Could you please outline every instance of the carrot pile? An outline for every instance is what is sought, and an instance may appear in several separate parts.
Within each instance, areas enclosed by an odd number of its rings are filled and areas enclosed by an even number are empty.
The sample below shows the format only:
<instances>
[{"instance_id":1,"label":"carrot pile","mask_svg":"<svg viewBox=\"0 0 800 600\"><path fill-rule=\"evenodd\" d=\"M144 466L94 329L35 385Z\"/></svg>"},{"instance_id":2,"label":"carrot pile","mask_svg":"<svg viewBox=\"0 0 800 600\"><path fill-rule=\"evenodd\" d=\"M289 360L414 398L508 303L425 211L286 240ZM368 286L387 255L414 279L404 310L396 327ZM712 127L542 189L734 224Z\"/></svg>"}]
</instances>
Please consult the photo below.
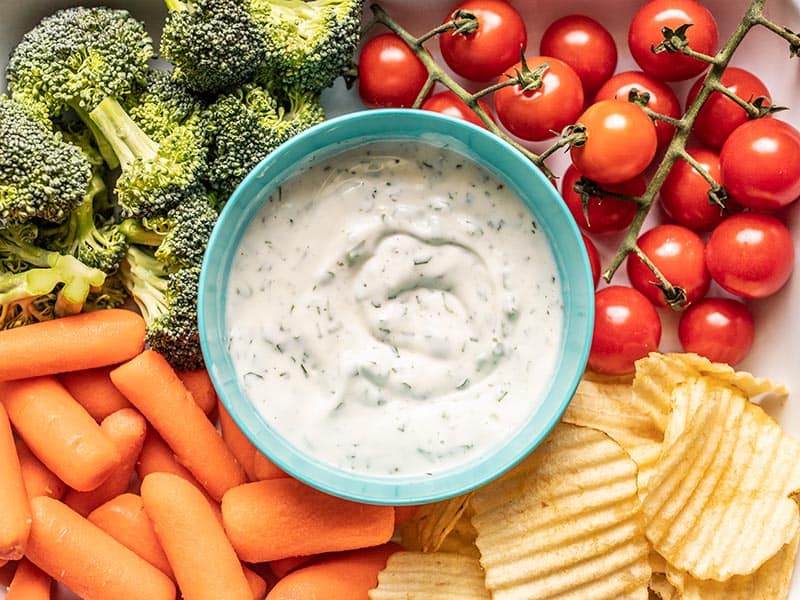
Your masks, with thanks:
<instances>
[{"instance_id":1,"label":"carrot pile","mask_svg":"<svg viewBox=\"0 0 800 600\"><path fill-rule=\"evenodd\" d=\"M11 560L8 600L46 600L52 597L54 580L86 600L131 598L203 600L220 598L250 600L335 599L366 600L389 555L400 548L389 542L403 513L391 507L366 505L328 496L286 475L253 445L220 403L206 370L178 373L158 353L144 348L144 325L141 317L130 311L115 309L83 314L0 332L0 353L13 358L0 366L0 526L0 565Z\"/></svg>"}]
</instances>

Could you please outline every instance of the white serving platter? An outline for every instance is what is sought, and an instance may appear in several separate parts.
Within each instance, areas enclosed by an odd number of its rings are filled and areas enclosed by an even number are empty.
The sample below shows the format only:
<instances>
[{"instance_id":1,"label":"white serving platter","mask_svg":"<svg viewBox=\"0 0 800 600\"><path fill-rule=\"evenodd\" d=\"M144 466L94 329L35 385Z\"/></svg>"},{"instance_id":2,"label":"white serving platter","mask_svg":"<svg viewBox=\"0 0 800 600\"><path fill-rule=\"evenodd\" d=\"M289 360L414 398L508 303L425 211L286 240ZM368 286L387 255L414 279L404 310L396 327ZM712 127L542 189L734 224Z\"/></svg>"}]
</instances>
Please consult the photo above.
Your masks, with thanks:
<instances>
[{"instance_id":1,"label":"white serving platter","mask_svg":"<svg viewBox=\"0 0 800 600\"><path fill-rule=\"evenodd\" d=\"M800 437L800 268L787 285L774 297L749 303L756 320L756 336L752 353L738 367L785 383L791 391L789 399L782 403L768 403L765 407L793 435ZM529 32L528 55L536 55L543 30L555 19L568 14L584 14L594 18L610 30L618 42L619 58L617 72L636 68L625 43L629 19L642 2L631 0L571 0L567 1L529 0L511 0L525 18ZM752 70L765 82L775 103L791 109L777 116L800 128L800 58L789 60L786 42L758 28L746 38L730 64ZM165 14L164 4L161 0L71 2L60 0L0 0L0 91L5 89L4 71L9 53L25 32L46 15L58 8L74 5L106 5L130 10L136 17L145 21L156 40ZM437 0L386 0L381 4L412 33L420 34L441 22L457 2ZM708 0L704 2L718 20L721 42L731 33L747 5L747 0ZM347 90L341 82L323 94L324 103L330 116L364 108L354 90ZM796 31L800 30L800 0L767 0L766 11L771 19ZM664 328L661 351L677 351L677 316L661 311ZM783 215L793 232L796 262L800 263L800 201L784 211ZM619 237L597 240L603 260L607 261L613 255ZM558 175L566 168L567 156L557 154L550 165ZM795 575L790 594L791 600L800 600L800 577ZM681 102L685 99L688 82L675 86ZM624 268L614 278L614 283L625 283ZM648 222L653 223L660 218L655 209ZM715 285L711 291L711 295L723 295ZM73 598L68 593L59 593L59 599ZM436 43L430 43L430 49L437 55ZM0 600L6 595L0 590ZM530 147L542 148L541 144Z\"/></svg>"}]
</instances>

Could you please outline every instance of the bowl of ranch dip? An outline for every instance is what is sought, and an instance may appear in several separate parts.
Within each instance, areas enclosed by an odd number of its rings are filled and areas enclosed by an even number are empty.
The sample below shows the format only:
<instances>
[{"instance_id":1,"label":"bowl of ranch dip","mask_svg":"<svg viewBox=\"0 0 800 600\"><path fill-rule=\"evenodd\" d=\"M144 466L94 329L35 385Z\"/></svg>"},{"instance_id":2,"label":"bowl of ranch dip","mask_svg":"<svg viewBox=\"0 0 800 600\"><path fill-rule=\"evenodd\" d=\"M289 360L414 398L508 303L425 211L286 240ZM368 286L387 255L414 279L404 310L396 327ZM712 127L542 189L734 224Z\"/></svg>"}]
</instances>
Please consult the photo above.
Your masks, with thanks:
<instances>
[{"instance_id":1,"label":"bowl of ranch dip","mask_svg":"<svg viewBox=\"0 0 800 600\"><path fill-rule=\"evenodd\" d=\"M562 414L585 368L592 331L594 287L580 234L554 187L536 167L504 141L473 125L428 111L374 110L338 117L308 130L277 149L248 176L225 206L206 252L200 284L199 316L203 350L210 373L226 409L253 443L284 471L319 489L346 498L373 503L406 504L435 501L473 489L507 470L541 442Z\"/></svg>"}]
</instances>

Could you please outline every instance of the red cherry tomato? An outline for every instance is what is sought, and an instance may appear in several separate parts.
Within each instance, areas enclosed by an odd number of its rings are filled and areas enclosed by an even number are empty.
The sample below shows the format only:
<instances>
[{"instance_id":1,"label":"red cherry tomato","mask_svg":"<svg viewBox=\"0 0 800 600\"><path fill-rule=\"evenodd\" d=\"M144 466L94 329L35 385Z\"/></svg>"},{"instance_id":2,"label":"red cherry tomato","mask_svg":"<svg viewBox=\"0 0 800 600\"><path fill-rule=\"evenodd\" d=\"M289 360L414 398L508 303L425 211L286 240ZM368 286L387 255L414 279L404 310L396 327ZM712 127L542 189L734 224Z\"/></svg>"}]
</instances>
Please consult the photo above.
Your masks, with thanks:
<instances>
[{"instance_id":1,"label":"red cherry tomato","mask_svg":"<svg viewBox=\"0 0 800 600\"><path fill-rule=\"evenodd\" d=\"M585 234L581 234L587 253L594 283L595 289L598 285L601 273L601 266L599 253L594 243Z\"/></svg>"},{"instance_id":2,"label":"red cherry tomato","mask_svg":"<svg viewBox=\"0 0 800 600\"><path fill-rule=\"evenodd\" d=\"M781 208L795 201L800 195L800 132L788 123L772 118L762 118L746 122L729 135L720 153L721 175L725 187L729 194L739 205L756 210L772 210Z\"/></svg>"},{"instance_id":3,"label":"red cherry tomato","mask_svg":"<svg viewBox=\"0 0 800 600\"><path fill-rule=\"evenodd\" d=\"M654 0L644 4L635 15L630 26L628 36L628 44L634 59L644 71L666 81L681 81L698 75L708 67L707 63L678 52L672 53L664 51L657 54L652 51L652 47L657 46L664 40L662 28L667 27L674 31L686 24L692 24L685 33L691 50L713 56L717 51L718 33L716 21L710 11L701 4L692 0Z\"/></svg>"},{"instance_id":4,"label":"red cherry tomato","mask_svg":"<svg viewBox=\"0 0 800 600\"><path fill-rule=\"evenodd\" d=\"M782 222L770 215L754 213L742 213L727 218L714 229L708 241L705 252L706 263L713 279L725 290L735 295L746 298L763 298L776 293L788 280L793 269L794 247L790 231Z\"/></svg>"},{"instance_id":5,"label":"red cherry tomato","mask_svg":"<svg viewBox=\"0 0 800 600\"><path fill-rule=\"evenodd\" d=\"M595 96L594 102L611 99L628 100L630 92L635 88L640 94L645 92L650 95L646 106L654 111L677 119L681 117L680 105L679 101L673 90L665 83L641 71L626 71L615 75L599 88ZM664 147L671 141L675 127L663 121L656 121L654 125L656 130L659 148Z\"/></svg>"},{"instance_id":6,"label":"red cherry tomato","mask_svg":"<svg viewBox=\"0 0 800 600\"><path fill-rule=\"evenodd\" d=\"M584 98L580 80L573 70L561 60L550 57L533 57L525 59L529 69L533 71L547 63L548 67L542 78L542 85L537 89L524 92L520 85L510 85L494 92L495 109L498 119L512 134L524 140L537 141L547 139L560 132L564 127L575 122L583 107ZM515 77L515 70L521 69L521 62L517 64L500 77L499 82L505 82L510 77Z\"/></svg>"},{"instance_id":7,"label":"red cherry tomato","mask_svg":"<svg viewBox=\"0 0 800 600\"><path fill-rule=\"evenodd\" d=\"M633 373L635 361L658 349L661 336L661 324L660 319L653 305L640 293L633 288L615 285L604 288L595 294L595 324L588 365L591 370L604 374L619 375Z\"/></svg>"},{"instance_id":8,"label":"red cherry tomato","mask_svg":"<svg viewBox=\"0 0 800 600\"><path fill-rule=\"evenodd\" d=\"M673 165L660 190L661 205L668 216L677 223L698 232L710 231L726 217L726 211L709 200L710 185L703 176L684 160L678 159ZM695 148L687 151L715 181L721 182L720 165L719 156L713 151L701 148Z\"/></svg>"},{"instance_id":9,"label":"red cherry tomato","mask_svg":"<svg viewBox=\"0 0 800 600\"><path fill-rule=\"evenodd\" d=\"M684 351L700 354L712 361L734 365L745 358L753 344L755 332L754 319L749 309L741 302L726 298L706 298L691 306L681 314L678 327L678 336Z\"/></svg>"},{"instance_id":10,"label":"red cherry tomato","mask_svg":"<svg viewBox=\"0 0 800 600\"><path fill-rule=\"evenodd\" d=\"M540 45L540 55L552 56L563 61L573 69L581 80L585 96L591 96L615 71L617 60L617 50L613 37L600 23L586 16L580 15L570 15L556 20L544 32Z\"/></svg>"},{"instance_id":11,"label":"red cherry tomato","mask_svg":"<svg viewBox=\"0 0 800 600\"><path fill-rule=\"evenodd\" d=\"M366 42L360 54L358 69L358 91L363 102L369 107L411 107L428 79L428 72L424 65L398 36L390 32L372 38Z\"/></svg>"},{"instance_id":12,"label":"red cherry tomato","mask_svg":"<svg viewBox=\"0 0 800 600\"><path fill-rule=\"evenodd\" d=\"M639 247L673 286L682 288L686 294L687 300L691 304L702 298L708 290L711 280L704 258L704 242L698 235L685 227L669 224L654 227L642 234L636 242ZM667 307L662 291L656 284L657 280L650 269L636 255L630 254L627 260L627 273L632 286L642 293L655 305L661 307Z\"/></svg>"},{"instance_id":13,"label":"red cherry tomato","mask_svg":"<svg viewBox=\"0 0 800 600\"><path fill-rule=\"evenodd\" d=\"M748 121L748 114L732 100L719 92L713 92L706 101L698 114L693 127L694 134L706 145L715 149L719 149L730 134L739 126ZM721 76L721 84L745 100L752 101L760 97L764 97L770 102L769 92L763 82L750 72L734 67L728 67ZM694 101L702 85L703 78L699 78L691 88L686 101L687 108Z\"/></svg>"},{"instance_id":14,"label":"red cherry tomato","mask_svg":"<svg viewBox=\"0 0 800 600\"><path fill-rule=\"evenodd\" d=\"M477 29L469 33L445 32L438 36L442 57L450 68L457 74L474 81L486 81L498 76L519 60L527 45L527 34L525 24L519 13L509 4L502 0L467 0L454 9L447 21L459 10L473 14L477 20Z\"/></svg>"},{"instance_id":15,"label":"red cherry tomato","mask_svg":"<svg viewBox=\"0 0 800 600\"><path fill-rule=\"evenodd\" d=\"M578 119L579 123L585 126L587 139L583 146L573 146L570 151L573 163L583 175L599 183L618 183L632 179L644 171L654 157L657 147L657 138L655 128L651 120L641 108L632 103L621 100L604 100L590 106Z\"/></svg>"},{"instance_id":16,"label":"red cherry tomato","mask_svg":"<svg viewBox=\"0 0 800 600\"><path fill-rule=\"evenodd\" d=\"M456 118L461 119L482 127L486 129L486 126L477 114L462 100L454 93L450 90L446 90L435 94L426 99L421 106L422 109L441 113ZM491 110L487 103L481 100L477 100L482 109L491 117Z\"/></svg>"},{"instance_id":17,"label":"red cherry tomato","mask_svg":"<svg viewBox=\"0 0 800 600\"><path fill-rule=\"evenodd\" d=\"M581 194L575 191L574 186L581 176L575 166L571 165L563 175L561 195L580 228L588 232L598 234L617 232L628 227L636 214L638 206L635 202L612 197L603 197L591 196L585 209ZM648 183L641 174L631 180L617 184L606 184L603 189L611 192L633 197L642 195L646 189Z\"/></svg>"}]
</instances>

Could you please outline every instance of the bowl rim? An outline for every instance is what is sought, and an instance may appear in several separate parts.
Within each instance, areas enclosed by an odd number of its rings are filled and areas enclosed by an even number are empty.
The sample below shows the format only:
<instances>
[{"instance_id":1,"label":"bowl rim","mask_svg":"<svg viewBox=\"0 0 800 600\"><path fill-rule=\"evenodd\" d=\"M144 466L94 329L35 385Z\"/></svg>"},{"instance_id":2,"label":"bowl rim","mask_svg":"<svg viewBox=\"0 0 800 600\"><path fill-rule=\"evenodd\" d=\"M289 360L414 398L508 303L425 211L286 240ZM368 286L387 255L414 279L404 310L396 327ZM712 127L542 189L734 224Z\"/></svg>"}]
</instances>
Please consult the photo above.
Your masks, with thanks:
<instances>
[{"instance_id":1,"label":"bowl rim","mask_svg":"<svg viewBox=\"0 0 800 600\"><path fill-rule=\"evenodd\" d=\"M227 202L212 233L204 257L198 289L198 323L202 350L209 374L225 410L254 446L286 473L315 488L341 498L375 504L402 505L426 503L453 497L481 486L514 466L543 441L563 414L583 374L588 358L594 320L594 286L580 231L551 181L527 158L506 141L471 123L429 111L402 109L377 109L350 113L324 121L290 139L262 160L244 179ZM436 143L445 139L450 148L479 164L511 186L537 220L555 220L556 232L544 231L557 264L565 309L558 357L554 373L538 408L509 439L468 461L430 475L398 476L368 474L339 469L299 450L270 427L239 386L231 358L226 349L227 284L232 260L249 220L278 186L309 164L370 142L400 140Z\"/></svg>"}]
</instances>

